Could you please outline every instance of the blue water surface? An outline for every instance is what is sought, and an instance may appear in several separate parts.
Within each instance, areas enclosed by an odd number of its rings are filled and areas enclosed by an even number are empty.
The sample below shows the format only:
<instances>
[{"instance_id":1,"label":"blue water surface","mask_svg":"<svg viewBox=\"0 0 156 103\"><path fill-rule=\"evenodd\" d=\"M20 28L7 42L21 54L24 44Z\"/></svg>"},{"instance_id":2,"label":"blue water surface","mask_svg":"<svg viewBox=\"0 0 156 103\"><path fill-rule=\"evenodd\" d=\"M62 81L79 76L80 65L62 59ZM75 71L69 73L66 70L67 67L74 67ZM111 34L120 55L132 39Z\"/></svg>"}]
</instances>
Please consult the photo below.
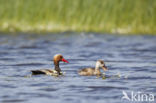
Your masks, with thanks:
<instances>
[{"instance_id":1,"label":"blue water surface","mask_svg":"<svg viewBox=\"0 0 156 103\"><path fill-rule=\"evenodd\" d=\"M0 102L3 103L131 103L132 101L125 100L121 99L123 96L123 91L125 91L129 96L132 91L136 93L141 92L146 94L151 93L156 97L156 36L122 36L102 34L88 33L63 33L59 34L54 34L38 35L32 34L10 35L0 35ZM43 75L28 77L31 73L31 70L47 68L52 68L52 70L54 66L52 60L54 55L59 53L63 55L70 63L69 64L60 62L60 66L62 71L66 73L65 76L59 77L45 76ZM103 59L105 63L109 70L105 72L107 78L98 78L95 76L79 76L77 71L85 67L94 67L97 59ZM141 103L148 103L148 101L142 101Z\"/></svg>"}]
</instances>

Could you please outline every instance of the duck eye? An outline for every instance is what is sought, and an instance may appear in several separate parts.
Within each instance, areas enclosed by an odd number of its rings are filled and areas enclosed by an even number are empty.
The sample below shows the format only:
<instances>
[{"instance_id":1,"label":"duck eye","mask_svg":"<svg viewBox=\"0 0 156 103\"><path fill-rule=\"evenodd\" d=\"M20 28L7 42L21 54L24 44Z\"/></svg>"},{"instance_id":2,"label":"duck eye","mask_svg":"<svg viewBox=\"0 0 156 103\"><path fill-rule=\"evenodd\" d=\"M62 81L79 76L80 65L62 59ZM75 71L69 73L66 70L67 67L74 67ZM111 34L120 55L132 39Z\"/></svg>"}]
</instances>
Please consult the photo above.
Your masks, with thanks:
<instances>
[{"instance_id":1,"label":"duck eye","mask_svg":"<svg viewBox=\"0 0 156 103\"><path fill-rule=\"evenodd\" d=\"M62 57L64 56L60 56L60 59L64 58Z\"/></svg>"},{"instance_id":2,"label":"duck eye","mask_svg":"<svg viewBox=\"0 0 156 103\"><path fill-rule=\"evenodd\" d=\"M104 62L102 61L99 62L102 64L104 64Z\"/></svg>"}]
</instances>

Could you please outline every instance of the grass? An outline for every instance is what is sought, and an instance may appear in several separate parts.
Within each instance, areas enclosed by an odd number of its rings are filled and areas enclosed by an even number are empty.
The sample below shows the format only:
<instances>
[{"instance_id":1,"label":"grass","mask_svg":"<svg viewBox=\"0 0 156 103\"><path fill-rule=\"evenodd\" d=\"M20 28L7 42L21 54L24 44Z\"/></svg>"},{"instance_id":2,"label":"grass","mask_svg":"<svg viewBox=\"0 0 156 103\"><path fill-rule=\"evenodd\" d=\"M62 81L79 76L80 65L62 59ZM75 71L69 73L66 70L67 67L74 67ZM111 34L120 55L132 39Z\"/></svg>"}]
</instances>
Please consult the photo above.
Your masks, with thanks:
<instances>
[{"instance_id":1,"label":"grass","mask_svg":"<svg viewBox=\"0 0 156 103\"><path fill-rule=\"evenodd\" d=\"M3 32L61 32L70 31L83 32L81 31L88 32L100 32L109 33L134 34L156 34L156 0L0 0L0 31Z\"/></svg>"}]
</instances>

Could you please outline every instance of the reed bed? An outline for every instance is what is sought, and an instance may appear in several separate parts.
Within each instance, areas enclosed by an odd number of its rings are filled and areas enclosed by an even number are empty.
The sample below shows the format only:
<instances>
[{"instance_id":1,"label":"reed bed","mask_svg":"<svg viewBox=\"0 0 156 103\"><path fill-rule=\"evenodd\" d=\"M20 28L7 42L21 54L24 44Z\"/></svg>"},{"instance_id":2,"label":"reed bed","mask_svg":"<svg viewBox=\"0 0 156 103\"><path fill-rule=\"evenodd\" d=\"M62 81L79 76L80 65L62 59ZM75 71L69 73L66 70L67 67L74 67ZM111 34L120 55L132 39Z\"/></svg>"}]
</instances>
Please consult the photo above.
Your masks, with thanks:
<instances>
[{"instance_id":1,"label":"reed bed","mask_svg":"<svg viewBox=\"0 0 156 103\"><path fill-rule=\"evenodd\" d=\"M0 31L3 32L63 32L67 31L84 32L96 32L109 33L132 34L156 34L156 0L0 0Z\"/></svg>"}]
</instances>

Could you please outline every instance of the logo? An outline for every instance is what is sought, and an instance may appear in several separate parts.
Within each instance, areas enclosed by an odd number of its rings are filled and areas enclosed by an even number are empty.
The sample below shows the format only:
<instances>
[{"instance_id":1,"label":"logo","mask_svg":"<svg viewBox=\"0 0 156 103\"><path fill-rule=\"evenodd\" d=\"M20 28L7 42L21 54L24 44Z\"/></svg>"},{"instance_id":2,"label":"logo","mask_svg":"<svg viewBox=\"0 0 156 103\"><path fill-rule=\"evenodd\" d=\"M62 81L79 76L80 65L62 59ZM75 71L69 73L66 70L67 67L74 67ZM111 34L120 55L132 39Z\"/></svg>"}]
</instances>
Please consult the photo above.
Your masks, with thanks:
<instances>
[{"instance_id":1,"label":"logo","mask_svg":"<svg viewBox=\"0 0 156 103\"><path fill-rule=\"evenodd\" d=\"M148 102L153 102L154 100L154 94L150 93L139 92L141 91L137 92L131 91L129 95L128 96L127 92L123 91L122 92L123 95L121 99L124 100L132 101L141 102L145 101Z\"/></svg>"}]
</instances>

